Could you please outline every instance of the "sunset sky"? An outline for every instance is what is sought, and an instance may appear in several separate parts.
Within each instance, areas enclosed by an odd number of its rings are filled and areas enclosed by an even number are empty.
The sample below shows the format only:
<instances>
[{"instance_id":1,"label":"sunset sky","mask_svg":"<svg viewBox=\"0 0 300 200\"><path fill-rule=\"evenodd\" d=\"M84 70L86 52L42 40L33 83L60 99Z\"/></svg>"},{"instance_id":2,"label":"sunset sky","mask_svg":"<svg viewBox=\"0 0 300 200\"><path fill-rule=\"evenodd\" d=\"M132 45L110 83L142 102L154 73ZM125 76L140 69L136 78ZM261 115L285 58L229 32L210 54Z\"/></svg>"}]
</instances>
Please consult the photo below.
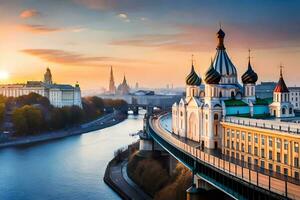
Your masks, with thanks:
<instances>
[{"instance_id":1,"label":"sunset sky","mask_svg":"<svg viewBox=\"0 0 300 200\"><path fill-rule=\"evenodd\" d=\"M28 80L41 80L47 66L51 68L55 82L73 84L78 80L83 90L108 87L109 66L113 65L116 83L120 83L125 73L130 85L134 86L137 81L140 86L151 87L162 87L172 83L176 86L184 86L184 80L190 69L191 59L191 54L194 54L197 72L202 76L210 64L210 58L214 56L216 45L216 33L219 28L219 21L226 34L225 43L227 51L238 71L240 77L247 67L248 48L252 49L252 62L254 70L259 74L259 81L277 81L281 62L284 66L285 81L291 86L300 85L300 1L290 0L239 0L218 1L184 0L180 1L168 0L53 0L0 0L0 71L8 71L10 79L0 81L2 83L24 82Z\"/></svg>"}]
</instances>

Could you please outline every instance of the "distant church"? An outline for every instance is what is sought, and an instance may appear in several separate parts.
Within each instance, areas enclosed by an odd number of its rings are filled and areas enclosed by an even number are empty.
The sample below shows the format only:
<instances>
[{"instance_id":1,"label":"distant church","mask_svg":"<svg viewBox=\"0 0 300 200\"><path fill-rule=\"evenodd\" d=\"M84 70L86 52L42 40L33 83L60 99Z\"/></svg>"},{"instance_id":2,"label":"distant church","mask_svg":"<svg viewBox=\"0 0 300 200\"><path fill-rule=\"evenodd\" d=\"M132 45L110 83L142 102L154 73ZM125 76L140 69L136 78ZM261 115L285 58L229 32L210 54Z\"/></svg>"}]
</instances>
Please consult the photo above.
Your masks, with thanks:
<instances>
[{"instance_id":1,"label":"distant church","mask_svg":"<svg viewBox=\"0 0 300 200\"><path fill-rule=\"evenodd\" d=\"M128 84L127 85L127 81L125 75L124 75L122 83L116 88L115 85L113 71L112 66L110 69L110 73L109 88L108 93L110 94L125 95L130 93L130 88Z\"/></svg>"}]
</instances>

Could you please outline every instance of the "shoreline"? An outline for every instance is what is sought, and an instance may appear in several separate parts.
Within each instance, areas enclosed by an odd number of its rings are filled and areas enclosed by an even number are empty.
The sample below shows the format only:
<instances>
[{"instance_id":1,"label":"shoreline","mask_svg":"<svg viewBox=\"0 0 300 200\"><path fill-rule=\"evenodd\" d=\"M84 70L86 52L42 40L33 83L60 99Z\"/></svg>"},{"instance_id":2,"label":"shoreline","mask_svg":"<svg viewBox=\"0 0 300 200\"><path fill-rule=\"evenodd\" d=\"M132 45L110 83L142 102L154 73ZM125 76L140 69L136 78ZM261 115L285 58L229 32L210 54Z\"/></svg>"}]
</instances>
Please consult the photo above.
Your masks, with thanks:
<instances>
[{"instance_id":1,"label":"shoreline","mask_svg":"<svg viewBox=\"0 0 300 200\"><path fill-rule=\"evenodd\" d=\"M107 165L103 179L105 183L123 199L124 199L128 200L133 199L149 200L153 198L151 197L147 194L137 185L130 179L127 173L127 165L128 161L129 147L131 145L128 145L128 148L120 154L120 158L121 157L119 161L117 161L117 157L114 157ZM133 146L139 144L137 141L136 143L132 144Z\"/></svg>"},{"instance_id":2,"label":"shoreline","mask_svg":"<svg viewBox=\"0 0 300 200\"><path fill-rule=\"evenodd\" d=\"M16 140L11 140L6 142L0 143L0 149L3 148L14 146L24 145L42 142L69 137L84 134L89 132L98 130L113 126L127 119L127 115L123 115L111 113L109 113L96 119L92 121L66 129L48 132L42 133L40 135L24 137L15 139Z\"/></svg>"}]
</instances>

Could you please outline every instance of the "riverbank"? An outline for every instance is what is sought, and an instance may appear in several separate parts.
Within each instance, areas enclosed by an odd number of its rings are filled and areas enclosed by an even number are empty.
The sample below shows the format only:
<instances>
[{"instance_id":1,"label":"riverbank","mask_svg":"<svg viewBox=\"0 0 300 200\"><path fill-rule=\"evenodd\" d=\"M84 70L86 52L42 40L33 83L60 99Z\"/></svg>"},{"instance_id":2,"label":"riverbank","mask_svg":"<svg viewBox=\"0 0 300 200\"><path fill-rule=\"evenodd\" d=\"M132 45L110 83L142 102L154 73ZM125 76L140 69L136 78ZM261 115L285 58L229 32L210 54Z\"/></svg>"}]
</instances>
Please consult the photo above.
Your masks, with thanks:
<instances>
[{"instance_id":1,"label":"riverbank","mask_svg":"<svg viewBox=\"0 0 300 200\"><path fill-rule=\"evenodd\" d=\"M1 143L0 144L0 148L4 148L5 147L21 145L47 141L52 140L78 135L97 130L112 126L121 122L127 118L127 115L121 114L109 113L97 119L87 123L62 130L48 132L44 133L34 136L21 137L14 139Z\"/></svg>"},{"instance_id":2,"label":"riverbank","mask_svg":"<svg viewBox=\"0 0 300 200\"><path fill-rule=\"evenodd\" d=\"M123 199L128 200L133 199L148 200L153 199L148 195L137 185L130 179L127 173L127 169L128 157L130 154L131 148L132 148L136 149L138 142L133 144L128 146L128 147L125 151L121 151L117 152L113 160L111 160L107 166L103 180L112 189Z\"/></svg>"}]
</instances>

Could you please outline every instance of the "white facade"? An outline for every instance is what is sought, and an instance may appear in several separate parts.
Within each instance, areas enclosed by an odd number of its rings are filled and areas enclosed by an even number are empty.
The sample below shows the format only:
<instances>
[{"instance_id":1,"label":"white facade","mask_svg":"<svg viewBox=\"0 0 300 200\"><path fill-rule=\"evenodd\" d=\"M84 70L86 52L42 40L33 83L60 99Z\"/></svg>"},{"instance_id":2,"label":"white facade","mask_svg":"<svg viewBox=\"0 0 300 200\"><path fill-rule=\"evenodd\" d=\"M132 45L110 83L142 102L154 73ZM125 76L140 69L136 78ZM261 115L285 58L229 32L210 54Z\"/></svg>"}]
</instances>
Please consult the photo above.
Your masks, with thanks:
<instances>
[{"instance_id":1,"label":"white facade","mask_svg":"<svg viewBox=\"0 0 300 200\"><path fill-rule=\"evenodd\" d=\"M251 118L255 116L269 116L274 114L275 117L294 117L293 105L289 101L290 95L284 81L281 73L279 81L277 85L277 93L274 89L274 101L269 108L269 103L265 100L256 98L256 94L255 87L258 77L252 68L250 61L250 54L249 57L248 70L242 76L243 87L237 81L237 70L230 60L225 50L223 42L225 34L222 30L218 32L219 43L217 48L217 52L215 57L203 78L205 81L203 90L201 86L201 79L194 70L193 63L190 74L186 78L186 96L181 99L179 103L174 103L172 107L172 129L173 133L183 138L198 142L201 148L216 149L221 149L224 144L222 144L223 134L221 123L225 116L245 116Z\"/></svg>"},{"instance_id":2,"label":"white facade","mask_svg":"<svg viewBox=\"0 0 300 200\"><path fill-rule=\"evenodd\" d=\"M289 87L290 95L290 101L292 104L295 110L300 110L300 87Z\"/></svg>"},{"instance_id":3,"label":"white facade","mask_svg":"<svg viewBox=\"0 0 300 200\"><path fill-rule=\"evenodd\" d=\"M31 93L36 93L40 95L49 98L50 104L56 107L71 106L75 105L81 107L82 107L81 96L81 91L79 86L77 83L74 87L70 85L58 84L52 84L52 80L44 79L48 82L34 81L29 81L25 84L12 84L0 85L0 95L8 97L18 97L23 95L27 95ZM52 77L49 68L46 73L47 77Z\"/></svg>"}]
</instances>

